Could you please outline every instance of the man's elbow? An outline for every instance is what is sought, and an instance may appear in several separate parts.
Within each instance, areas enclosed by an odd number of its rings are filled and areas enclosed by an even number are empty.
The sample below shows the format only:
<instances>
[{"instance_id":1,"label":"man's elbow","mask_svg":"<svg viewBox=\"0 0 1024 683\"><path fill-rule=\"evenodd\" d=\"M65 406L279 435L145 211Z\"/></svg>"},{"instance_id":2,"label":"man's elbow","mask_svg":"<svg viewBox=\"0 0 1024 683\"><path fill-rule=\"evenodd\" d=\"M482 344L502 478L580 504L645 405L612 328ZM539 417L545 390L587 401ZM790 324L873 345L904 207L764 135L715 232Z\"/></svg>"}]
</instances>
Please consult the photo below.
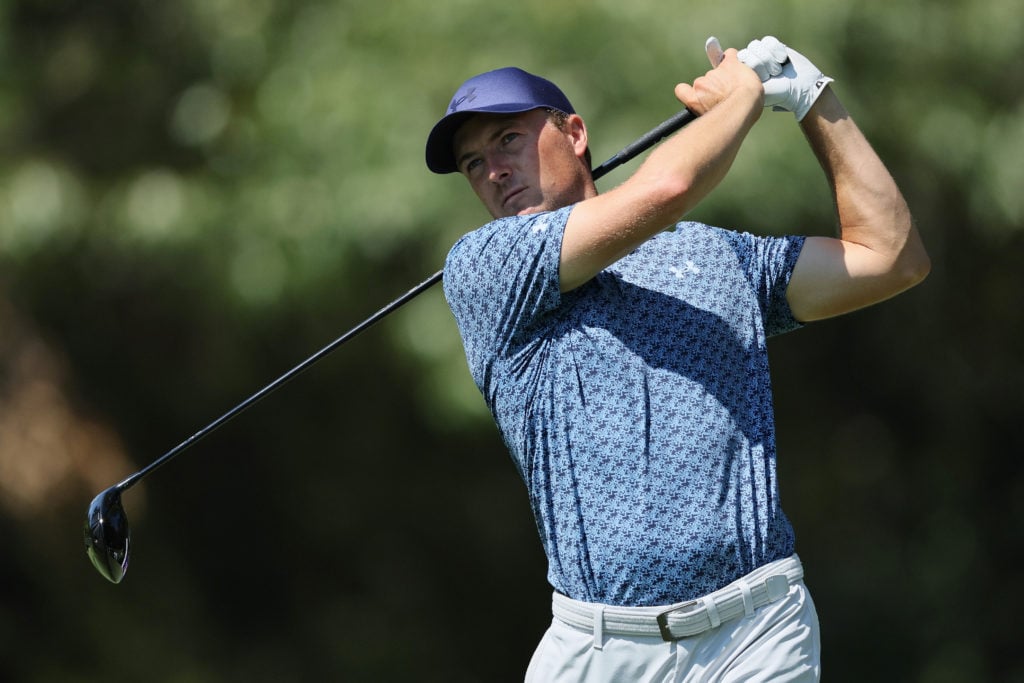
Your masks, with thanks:
<instances>
[{"instance_id":1,"label":"man's elbow","mask_svg":"<svg viewBox=\"0 0 1024 683\"><path fill-rule=\"evenodd\" d=\"M931 271L931 260L915 227L911 224L909 228L909 237L904 245L896 265L896 272L904 285L903 289L908 289L922 282Z\"/></svg>"},{"instance_id":2,"label":"man's elbow","mask_svg":"<svg viewBox=\"0 0 1024 683\"><path fill-rule=\"evenodd\" d=\"M915 286L923 281L929 275L931 268L931 262L926 252L923 251L914 258L912 263L906 265L903 269L903 275L907 284L907 288Z\"/></svg>"}]
</instances>

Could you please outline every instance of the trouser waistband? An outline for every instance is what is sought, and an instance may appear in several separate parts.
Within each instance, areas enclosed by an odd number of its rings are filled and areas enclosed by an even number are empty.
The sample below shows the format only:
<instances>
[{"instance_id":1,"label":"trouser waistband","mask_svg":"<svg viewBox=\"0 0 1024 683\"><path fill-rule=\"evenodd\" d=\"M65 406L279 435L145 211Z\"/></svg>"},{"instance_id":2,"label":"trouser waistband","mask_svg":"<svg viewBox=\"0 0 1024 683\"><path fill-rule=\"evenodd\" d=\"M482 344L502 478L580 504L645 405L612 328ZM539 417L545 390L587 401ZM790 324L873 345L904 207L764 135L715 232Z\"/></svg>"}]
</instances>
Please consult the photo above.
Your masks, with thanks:
<instances>
[{"instance_id":1,"label":"trouser waistband","mask_svg":"<svg viewBox=\"0 0 1024 683\"><path fill-rule=\"evenodd\" d=\"M631 636L660 636L663 640L670 641L697 635L738 617L752 615L754 610L788 595L790 587L803 579L803 568L796 554L787 558L766 564L723 588L698 599L664 606L642 607L624 607L577 601L555 592L553 596L552 609L554 617L573 627L594 631L595 643L600 643L604 633Z\"/></svg>"}]
</instances>

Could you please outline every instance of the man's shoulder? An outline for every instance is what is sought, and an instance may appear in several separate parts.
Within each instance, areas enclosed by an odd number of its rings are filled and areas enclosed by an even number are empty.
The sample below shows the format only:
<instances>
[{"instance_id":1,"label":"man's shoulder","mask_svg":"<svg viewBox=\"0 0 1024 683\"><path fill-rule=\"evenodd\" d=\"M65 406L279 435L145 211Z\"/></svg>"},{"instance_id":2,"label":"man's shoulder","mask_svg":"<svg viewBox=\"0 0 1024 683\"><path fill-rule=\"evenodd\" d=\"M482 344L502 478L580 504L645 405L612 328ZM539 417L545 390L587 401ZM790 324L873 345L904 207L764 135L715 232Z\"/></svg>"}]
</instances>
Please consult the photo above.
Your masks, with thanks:
<instances>
[{"instance_id":1,"label":"man's shoulder","mask_svg":"<svg viewBox=\"0 0 1024 683\"><path fill-rule=\"evenodd\" d=\"M750 236L735 230L719 227L696 221L685 221L678 223L671 228L656 235L646 242L644 247L662 253L684 254L689 258L711 258L718 254L735 253Z\"/></svg>"},{"instance_id":2,"label":"man's shoulder","mask_svg":"<svg viewBox=\"0 0 1024 683\"><path fill-rule=\"evenodd\" d=\"M745 239L752 236L738 229L717 226L698 221L683 221L675 225L669 232L683 236L699 236L709 238L716 238L725 241L731 241L739 239Z\"/></svg>"},{"instance_id":3,"label":"man's shoulder","mask_svg":"<svg viewBox=\"0 0 1024 683\"><path fill-rule=\"evenodd\" d=\"M510 244L519 241L526 235L546 235L550 231L563 229L571 207L566 207L555 211L498 218L474 229L461 236L450 249L447 260L449 264L457 255L468 253L474 258L478 255L475 252L504 243Z\"/></svg>"},{"instance_id":4,"label":"man's shoulder","mask_svg":"<svg viewBox=\"0 0 1024 683\"><path fill-rule=\"evenodd\" d=\"M721 227L695 221L686 221L679 223L664 234L675 238L687 244L689 248L699 251L710 252L725 250L742 259L749 257L752 253L762 250L772 251L777 248L784 248L788 245L802 243L803 237L791 235L756 234L742 229Z\"/></svg>"}]
</instances>

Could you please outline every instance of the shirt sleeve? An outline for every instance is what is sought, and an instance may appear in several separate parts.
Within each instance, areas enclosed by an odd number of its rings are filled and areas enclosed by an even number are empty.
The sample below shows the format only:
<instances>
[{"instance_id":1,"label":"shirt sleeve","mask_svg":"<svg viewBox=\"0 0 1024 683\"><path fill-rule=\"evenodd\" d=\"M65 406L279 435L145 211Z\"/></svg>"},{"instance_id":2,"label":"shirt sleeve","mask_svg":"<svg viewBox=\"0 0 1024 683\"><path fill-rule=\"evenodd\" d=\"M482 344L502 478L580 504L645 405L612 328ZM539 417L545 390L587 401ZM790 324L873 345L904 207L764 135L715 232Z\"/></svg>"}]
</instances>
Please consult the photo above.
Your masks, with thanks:
<instances>
[{"instance_id":1,"label":"shirt sleeve","mask_svg":"<svg viewBox=\"0 0 1024 683\"><path fill-rule=\"evenodd\" d=\"M767 336L773 336L800 328L804 325L795 318L789 306L786 293L794 267L804 244L805 238L801 236L757 236L747 233L738 233L739 237L745 241L748 252L747 273L752 285L755 289L765 322L765 331Z\"/></svg>"},{"instance_id":2,"label":"shirt sleeve","mask_svg":"<svg viewBox=\"0 0 1024 683\"><path fill-rule=\"evenodd\" d=\"M529 333L544 321L545 315L560 304L559 260L563 233L571 206L556 211L501 219L490 223L464 236L453 246L446 259L443 279L445 296L459 328L471 373L478 387L483 390L489 365L497 357L507 355L518 342L533 336Z\"/></svg>"}]
</instances>

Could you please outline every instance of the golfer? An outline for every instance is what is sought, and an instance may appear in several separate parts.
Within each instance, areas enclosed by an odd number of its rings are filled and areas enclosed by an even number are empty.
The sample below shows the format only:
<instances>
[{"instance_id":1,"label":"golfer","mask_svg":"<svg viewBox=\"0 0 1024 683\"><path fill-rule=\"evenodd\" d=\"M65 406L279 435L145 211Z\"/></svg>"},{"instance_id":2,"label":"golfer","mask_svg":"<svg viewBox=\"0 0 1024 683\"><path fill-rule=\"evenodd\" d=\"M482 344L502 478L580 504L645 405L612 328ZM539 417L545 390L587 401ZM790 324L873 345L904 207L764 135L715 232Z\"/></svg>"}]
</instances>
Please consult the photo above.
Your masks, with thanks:
<instances>
[{"instance_id":1,"label":"golfer","mask_svg":"<svg viewBox=\"0 0 1024 683\"><path fill-rule=\"evenodd\" d=\"M708 43L713 68L691 84L677 84L674 95L700 118L661 144L626 182L599 195L591 178L587 128L562 91L549 81L512 67L473 76L460 87L426 143L427 166L437 173L460 172L495 220L459 239L445 260L444 292L458 325L470 370L527 487L553 586L553 619L525 673L528 681L816 681L820 674L818 621L778 492L774 421L766 346L767 337L882 301L922 281L930 263L897 185L829 86L830 79L799 53L768 36L738 51ZM719 184L765 107L794 113L835 195L838 237L762 236L680 220ZM764 168L764 182L792 191L781 169Z\"/></svg>"}]
</instances>

